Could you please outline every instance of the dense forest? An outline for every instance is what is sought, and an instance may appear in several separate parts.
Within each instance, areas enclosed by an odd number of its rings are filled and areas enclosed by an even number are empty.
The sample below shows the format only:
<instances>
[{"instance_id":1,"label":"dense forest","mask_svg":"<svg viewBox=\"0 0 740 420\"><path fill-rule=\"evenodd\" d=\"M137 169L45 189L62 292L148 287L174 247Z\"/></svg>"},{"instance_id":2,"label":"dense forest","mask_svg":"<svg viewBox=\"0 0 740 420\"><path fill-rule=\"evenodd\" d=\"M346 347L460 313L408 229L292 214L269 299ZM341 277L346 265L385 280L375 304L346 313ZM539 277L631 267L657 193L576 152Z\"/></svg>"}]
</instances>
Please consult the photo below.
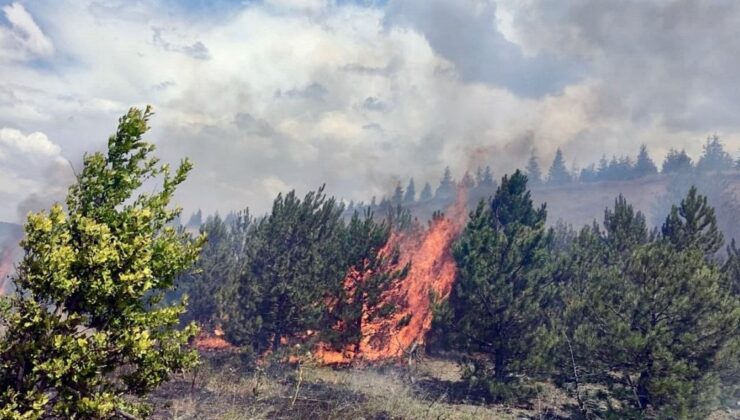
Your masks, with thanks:
<instances>
[{"instance_id":1,"label":"dense forest","mask_svg":"<svg viewBox=\"0 0 740 420\"><path fill-rule=\"evenodd\" d=\"M661 171L672 179L661 222L652 223L620 194L600 220L582 227L548 222L548 205L533 202L532 185L636 178L658 174L644 146L635 160L616 158L582 170L576 178L558 152L545 180L533 156L524 172L519 170L495 180L489 167L455 181L447 169L435 193L427 183L417 197L413 179L380 203L344 205L321 187L302 196L293 191L277 195L267 215L256 216L245 210L225 216L196 214L185 227L179 223L180 210L169 206L173 194L192 166L187 160L174 170L153 158L154 147L143 140L151 111L133 109L121 119L105 153L88 154L65 203L29 216L22 245L25 254L13 279L17 292L2 299L0 354L0 418L134 418L151 412L145 397L177 373L196 366L198 355L192 346L198 327L205 336L217 331L240 357L241 369L256 369L268 359L278 364L315 362L347 367L371 362L393 364L424 351L444 355L459 365L466 394L486 404L526 405L537 398L541 382L553 383L578 404L574 415L589 418L702 418L719 407L736 405L740 394L740 254L732 230L721 227L740 214L734 206L719 208L714 203L736 203L721 183L708 183L705 178L737 166L716 137L708 138L702 158L694 165L684 152L671 151ZM435 202L436 209L427 221L412 210L419 201ZM153 179L161 181L154 193L144 193L141 187Z\"/></svg>"}]
</instances>

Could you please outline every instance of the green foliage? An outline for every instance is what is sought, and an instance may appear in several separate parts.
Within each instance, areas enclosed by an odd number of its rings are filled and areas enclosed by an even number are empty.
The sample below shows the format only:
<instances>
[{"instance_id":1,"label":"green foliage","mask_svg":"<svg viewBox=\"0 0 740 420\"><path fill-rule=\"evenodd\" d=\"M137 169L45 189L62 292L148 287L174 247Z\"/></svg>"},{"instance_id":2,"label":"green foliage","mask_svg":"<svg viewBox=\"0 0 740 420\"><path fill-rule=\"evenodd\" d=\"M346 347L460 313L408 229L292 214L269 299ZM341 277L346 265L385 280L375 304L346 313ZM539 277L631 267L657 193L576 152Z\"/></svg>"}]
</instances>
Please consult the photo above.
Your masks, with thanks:
<instances>
[{"instance_id":1,"label":"green foliage","mask_svg":"<svg viewBox=\"0 0 740 420\"><path fill-rule=\"evenodd\" d=\"M317 330L324 311L323 304L324 293L344 278L347 268L342 259L341 239L343 232L341 218L343 208L332 198L326 198L322 188L315 192L309 192L302 201L293 192L276 197L271 214L256 225L251 242L251 255L236 291L234 312L225 325L225 331L229 339L236 344L253 346L256 350L279 349L283 337L293 337L308 330Z\"/></svg>"},{"instance_id":2,"label":"green foliage","mask_svg":"<svg viewBox=\"0 0 740 420\"><path fill-rule=\"evenodd\" d=\"M458 265L458 278L449 301L450 310L437 309L438 317L446 312L450 322L449 335L451 345L467 352L485 354L488 360L485 368L479 366L468 377L472 385L478 383L487 387L491 397L498 400L507 399L516 386L520 375L530 372L540 363L541 346L547 344L546 320L542 309L553 296L554 288L547 275L547 245L549 237L545 228L545 207L535 208L526 187L527 177L517 170L511 177L505 176L492 201L487 206L482 200L472 213L462 236L453 246L453 253Z\"/></svg>"},{"instance_id":3,"label":"green foliage","mask_svg":"<svg viewBox=\"0 0 740 420\"><path fill-rule=\"evenodd\" d=\"M322 339L339 348L359 344L361 319L365 308L370 307L386 313L393 308L377 307L382 292L394 281L404 276L407 269L398 266L398 251L381 252L389 238L391 226L398 230L412 224L409 212L400 206L395 206L385 221L376 222L370 212L361 217L356 211L347 224L342 218L343 208L332 198L326 197L322 189L309 193L301 200L292 192L275 200L271 214L259 222L249 231L241 275L227 300L228 313L224 317L224 329L230 341L239 345L250 347L256 351L277 350L282 346L281 340L302 336L312 331L311 337ZM345 281L349 273L353 273L350 287Z\"/></svg>"},{"instance_id":4,"label":"green foliage","mask_svg":"<svg viewBox=\"0 0 740 420\"><path fill-rule=\"evenodd\" d=\"M446 167L444 171L442 179L441 178L440 183L435 192L434 198L441 201L451 200L454 199L456 189L455 182L452 176L452 173L449 167Z\"/></svg>"},{"instance_id":5,"label":"green foliage","mask_svg":"<svg viewBox=\"0 0 740 420\"><path fill-rule=\"evenodd\" d=\"M702 194L707 198L707 203L713 207L717 225L726 238L740 238L740 226L737 222L737 216L740 212L740 202L734 193L732 185L732 177L718 172L710 173L698 171L694 171L686 173L678 173L668 178L668 183L665 194L658 197L652 210L654 216L653 223L660 227L665 221L665 215L670 213L673 206L680 204L681 200L685 199L693 186Z\"/></svg>"},{"instance_id":6,"label":"green foliage","mask_svg":"<svg viewBox=\"0 0 740 420\"><path fill-rule=\"evenodd\" d=\"M562 152L560 149L558 149L555 156L552 164L549 170L548 175L547 183L550 185L560 185L568 183L572 180L571 176L566 167Z\"/></svg>"},{"instance_id":7,"label":"green foliage","mask_svg":"<svg viewBox=\"0 0 740 420\"><path fill-rule=\"evenodd\" d=\"M229 222L217 215L208 217L200 229L201 234L208 238L194 267L178 279L178 295L188 296L189 303L187 312L181 317L184 322L196 321L200 325L210 330L218 326L230 310L229 306L239 279L246 265L249 255L247 247L253 227L253 221L247 210L236 214L232 214Z\"/></svg>"},{"instance_id":8,"label":"green foliage","mask_svg":"<svg viewBox=\"0 0 740 420\"><path fill-rule=\"evenodd\" d=\"M202 242L168 225L180 212L167 208L177 186L184 181L192 165L186 160L173 172L151 155L155 147L141 139L152 111L132 109L119 120L118 131L108 140L108 152L85 155L83 170L68 193L66 210L57 204L48 211L29 215L25 228L26 237L22 244L25 254L14 280L19 293L4 301L2 318L5 330L0 346L0 418L109 418L126 411L133 414L144 414L146 406L127 396L141 397L168 379L171 373L192 366L197 360L195 353L187 349L186 342L196 333L193 324L181 331L175 329L185 304L164 305L161 300L180 272L190 267L196 259ZM160 192L148 194L137 192L144 182L161 178Z\"/></svg>"},{"instance_id":9,"label":"green foliage","mask_svg":"<svg viewBox=\"0 0 740 420\"><path fill-rule=\"evenodd\" d=\"M421 192L419 197L419 201L424 201L431 200L433 197L431 186L427 181L424 186Z\"/></svg>"},{"instance_id":10,"label":"green foliage","mask_svg":"<svg viewBox=\"0 0 740 420\"><path fill-rule=\"evenodd\" d=\"M723 243L723 234L718 230L714 209L708 205L706 197L698 194L696 187L692 186L685 199L681 201L680 206L672 206L670 213L663 225L662 230L662 235L678 249L683 249L695 247L702 251L706 256L712 256L720 249Z\"/></svg>"},{"instance_id":11,"label":"green foliage","mask_svg":"<svg viewBox=\"0 0 740 420\"><path fill-rule=\"evenodd\" d=\"M403 201L405 204L409 204L414 202L416 198L416 190L414 180L415 179L411 178L406 188L404 195Z\"/></svg>"},{"instance_id":12,"label":"green foliage","mask_svg":"<svg viewBox=\"0 0 740 420\"><path fill-rule=\"evenodd\" d=\"M540 167L536 157L533 151L528 161L526 169L526 174L530 184L535 186L541 184L542 180L542 176Z\"/></svg>"},{"instance_id":13,"label":"green foliage","mask_svg":"<svg viewBox=\"0 0 740 420\"><path fill-rule=\"evenodd\" d=\"M703 417L716 401L720 383L737 376L737 337L740 324L740 306L736 296L731 293L726 274L706 255L707 243L714 249L717 238L709 228L712 211L694 190L683 202L683 208L694 210L676 211L668 219L664 238L648 234L643 215L636 211L621 197L616 200L614 209L605 211L604 232L597 226L585 227L569 246L563 248L555 275L560 282L562 303L560 355L556 359L569 383L594 383L605 386L607 399L576 389L583 411L608 411L621 415L667 418ZM702 223L687 222L698 214ZM595 399L603 402L591 404ZM685 212L694 216L684 217Z\"/></svg>"},{"instance_id":14,"label":"green foliage","mask_svg":"<svg viewBox=\"0 0 740 420\"><path fill-rule=\"evenodd\" d=\"M394 193L391 199L391 203L394 205L399 205L403 202L404 198L404 191L400 183L398 183L395 188Z\"/></svg>"},{"instance_id":15,"label":"green foliage","mask_svg":"<svg viewBox=\"0 0 740 420\"><path fill-rule=\"evenodd\" d=\"M735 166L731 155L724 150L724 147L719 137L715 133L715 135L708 137L704 146L703 147L703 153L696 166L697 170L705 172L730 170Z\"/></svg>"},{"instance_id":16,"label":"green foliage","mask_svg":"<svg viewBox=\"0 0 740 420\"><path fill-rule=\"evenodd\" d=\"M734 238L727 248L727 256L726 261L723 267L723 270L727 278L733 292L736 296L740 296L740 248L737 247Z\"/></svg>"},{"instance_id":17,"label":"green foliage","mask_svg":"<svg viewBox=\"0 0 740 420\"><path fill-rule=\"evenodd\" d=\"M680 151L672 148L669 151L664 160L662 167L662 174L685 174L691 172L693 169L693 164L691 159L683 149Z\"/></svg>"},{"instance_id":18,"label":"green foliage","mask_svg":"<svg viewBox=\"0 0 740 420\"><path fill-rule=\"evenodd\" d=\"M657 168L655 164L648 154L646 145L642 144L640 148L635 164L633 168L633 176L638 178L641 177L657 174Z\"/></svg>"},{"instance_id":19,"label":"green foliage","mask_svg":"<svg viewBox=\"0 0 740 420\"><path fill-rule=\"evenodd\" d=\"M575 329L574 340L581 348L584 363L591 381L603 383L621 400L640 411L662 418L702 417L716 396L718 382L715 367L717 353L738 331L740 324L740 305L721 286L721 274L718 269L705 261L703 253L696 248L679 250L662 241L637 246L621 266L602 268L596 280L585 289L585 321Z\"/></svg>"},{"instance_id":20,"label":"green foliage","mask_svg":"<svg viewBox=\"0 0 740 420\"><path fill-rule=\"evenodd\" d=\"M628 204L625 198L620 194L615 201L614 208L605 210L604 222L605 234L605 240L609 246L609 250L618 255L622 255L632 250L635 246L643 244L647 242L649 238L646 222L644 215L640 211L635 212L632 206Z\"/></svg>"},{"instance_id":21,"label":"green foliage","mask_svg":"<svg viewBox=\"0 0 740 420\"><path fill-rule=\"evenodd\" d=\"M322 336L338 350L352 344L358 349L362 335L361 327L363 320L370 321L378 316L389 316L394 308L389 304L380 306L382 294L392 283L405 277L408 271L408 265L399 268L399 249L383 250L390 236L391 223L387 221L379 223L374 221L372 213L368 212L363 218L358 213L354 214L344 232L343 246L345 266L349 268L349 276L343 281L335 283L330 291L332 305L326 314L326 319L323 323Z\"/></svg>"}]
</instances>

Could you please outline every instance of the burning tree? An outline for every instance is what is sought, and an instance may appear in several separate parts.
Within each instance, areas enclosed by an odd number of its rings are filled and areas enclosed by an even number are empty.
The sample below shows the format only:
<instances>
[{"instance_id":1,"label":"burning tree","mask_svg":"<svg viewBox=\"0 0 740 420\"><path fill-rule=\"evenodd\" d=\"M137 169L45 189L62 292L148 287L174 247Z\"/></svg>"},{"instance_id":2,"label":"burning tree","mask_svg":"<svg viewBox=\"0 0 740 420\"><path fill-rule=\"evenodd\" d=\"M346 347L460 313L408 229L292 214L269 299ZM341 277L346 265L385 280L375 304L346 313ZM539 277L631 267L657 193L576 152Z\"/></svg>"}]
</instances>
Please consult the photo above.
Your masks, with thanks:
<instances>
[{"instance_id":1,"label":"burning tree","mask_svg":"<svg viewBox=\"0 0 740 420\"><path fill-rule=\"evenodd\" d=\"M192 366L197 361L195 353L186 349L186 342L196 333L193 325L182 331L174 329L184 305L162 305L163 293L171 288L177 274L191 265L197 257L201 242L166 225L180 213L167 207L177 186L185 180L192 164L185 160L174 173L151 156L155 146L142 141L151 112L148 107L145 111L132 109L120 119L117 133L109 138L107 154L97 153L85 157L83 170L69 191L66 208L56 204L50 211L30 215L25 226L26 238L22 243L25 255L14 278L18 293L4 300L0 319L6 331L0 342L0 418L105 418L140 414L147 408L126 395L142 396L169 378L171 372ZM152 194L137 193L143 182L159 176L163 178L160 191Z\"/></svg>"},{"instance_id":2,"label":"burning tree","mask_svg":"<svg viewBox=\"0 0 740 420\"><path fill-rule=\"evenodd\" d=\"M334 350L351 347L351 351L355 354L360 353L364 325L379 317L388 316L396 309L393 302L384 301L385 294L394 283L406 277L410 264L401 265L399 248L389 241L391 234L391 224L387 221L376 223L370 211L362 219L356 211L345 230L345 250L349 271L343 282L336 284L330 295L322 336Z\"/></svg>"}]
</instances>

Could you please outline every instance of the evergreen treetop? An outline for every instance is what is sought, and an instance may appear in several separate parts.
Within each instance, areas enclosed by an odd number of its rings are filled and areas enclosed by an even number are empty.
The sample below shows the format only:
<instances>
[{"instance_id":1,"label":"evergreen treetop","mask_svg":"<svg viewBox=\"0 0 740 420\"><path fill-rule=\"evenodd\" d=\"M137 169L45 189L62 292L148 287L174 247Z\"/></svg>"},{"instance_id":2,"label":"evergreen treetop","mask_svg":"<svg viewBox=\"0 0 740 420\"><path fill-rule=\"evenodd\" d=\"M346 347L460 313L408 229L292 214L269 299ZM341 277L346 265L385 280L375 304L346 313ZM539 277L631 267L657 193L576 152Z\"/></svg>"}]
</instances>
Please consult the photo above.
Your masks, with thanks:
<instances>
[{"instance_id":1,"label":"evergreen treetop","mask_svg":"<svg viewBox=\"0 0 740 420\"><path fill-rule=\"evenodd\" d=\"M648 154L646 145L642 144L640 148L633 170L636 177L642 177L652 175L657 173L657 168L655 164Z\"/></svg>"},{"instance_id":2,"label":"evergreen treetop","mask_svg":"<svg viewBox=\"0 0 740 420\"><path fill-rule=\"evenodd\" d=\"M710 256L716 253L722 246L724 241L722 233L718 230L714 209L708 205L706 197L699 194L695 186L692 186L687 195L681 202L679 206L672 206L671 210L662 227L662 233L664 237L679 249L695 247L701 250L705 255Z\"/></svg>"},{"instance_id":3,"label":"evergreen treetop","mask_svg":"<svg viewBox=\"0 0 740 420\"><path fill-rule=\"evenodd\" d=\"M533 151L528 161L526 169L526 173L528 180L531 185L539 185L542 181L542 176L541 172L535 153Z\"/></svg>"},{"instance_id":4,"label":"evergreen treetop","mask_svg":"<svg viewBox=\"0 0 740 420\"><path fill-rule=\"evenodd\" d=\"M404 197L403 202L409 204L407 203L412 203L415 201L416 197L416 192L414 180L415 179L411 178L407 186Z\"/></svg>"},{"instance_id":5,"label":"evergreen treetop","mask_svg":"<svg viewBox=\"0 0 740 420\"><path fill-rule=\"evenodd\" d=\"M560 149L558 149L548 173L548 184L553 185L562 185L567 183L571 181L571 177L566 167L562 152Z\"/></svg>"}]
</instances>

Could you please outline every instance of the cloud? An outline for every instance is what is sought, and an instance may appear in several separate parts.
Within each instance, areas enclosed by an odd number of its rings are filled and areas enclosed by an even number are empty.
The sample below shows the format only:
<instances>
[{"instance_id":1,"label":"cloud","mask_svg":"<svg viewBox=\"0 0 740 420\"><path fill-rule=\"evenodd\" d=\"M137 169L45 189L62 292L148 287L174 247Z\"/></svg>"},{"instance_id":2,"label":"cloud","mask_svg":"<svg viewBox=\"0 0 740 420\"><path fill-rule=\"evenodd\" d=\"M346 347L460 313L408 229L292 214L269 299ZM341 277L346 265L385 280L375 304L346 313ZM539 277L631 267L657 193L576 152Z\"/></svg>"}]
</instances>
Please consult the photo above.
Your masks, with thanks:
<instances>
[{"instance_id":1,"label":"cloud","mask_svg":"<svg viewBox=\"0 0 740 420\"><path fill-rule=\"evenodd\" d=\"M196 41L189 45L176 45L169 42L164 39L162 34L163 30L162 28L154 27L152 28L153 34L152 42L166 51L182 53L197 60L207 60L211 58L208 48L200 41Z\"/></svg>"},{"instance_id":2,"label":"cloud","mask_svg":"<svg viewBox=\"0 0 740 420\"><path fill-rule=\"evenodd\" d=\"M316 13L325 9L329 4L329 0L265 0L264 3L267 7L273 10L283 12L303 12Z\"/></svg>"},{"instance_id":3,"label":"cloud","mask_svg":"<svg viewBox=\"0 0 740 420\"><path fill-rule=\"evenodd\" d=\"M435 51L452 62L462 78L467 81L488 83L506 88L519 95L536 97L559 91L566 85L578 80L581 75L576 61L565 62L550 54L540 53L527 57L520 46L507 39L498 27L496 2L483 0L466 0L454 2L443 0L392 0L389 5L385 20L387 25L408 26L422 33Z\"/></svg>"},{"instance_id":4,"label":"cloud","mask_svg":"<svg viewBox=\"0 0 740 420\"><path fill-rule=\"evenodd\" d=\"M31 210L35 211L47 207L53 202L62 199L67 186L72 180L69 164L61 155L61 150L58 145L50 141L46 135L40 132L26 134L16 129L4 127L0 129L0 198L6 203L16 201L16 207L4 205L0 213L0 219L14 221L23 217Z\"/></svg>"},{"instance_id":5,"label":"cloud","mask_svg":"<svg viewBox=\"0 0 740 420\"><path fill-rule=\"evenodd\" d=\"M47 58L53 55L54 51L54 47L50 39L47 38L32 17L20 3L12 3L12 4L1 7L9 26L0 26L0 60L6 59L17 60L25 60L36 57L41 58Z\"/></svg>"},{"instance_id":6,"label":"cloud","mask_svg":"<svg viewBox=\"0 0 740 420\"><path fill-rule=\"evenodd\" d=\"M677 131L718 130L735 132L740 126L740 121L735 117L740 111L740 88L736 83L740 65L740 39L737 35L737 26L740 21L740 3L732 1L702 2L683 0L652 2L633 0L616 3L579 0L555 5L551 2L536 0L511 3L515 36L530 49L588 61L592 77L604 81L600 92L602 109L596 112L612 114L617 111L636 124L651 125L653 119L659 119L667 129Z\"/></svg>"},{"instance_id":7,"label":"cloud","mask_svg":"<svg viewBox=\"0 0 740 420\"><path fill-rule=\"evenodd\" d=\"M735 74L740 73L738 43L732 23L740 16L734 3L626 2L624 7L581 1L563 3L534 0L466 1L312 2L233 2L222 10L199 2L153 2L43 0L10 6L32 17L53 50L40 55L16 39L22 31L9 22L1 27L0 127L13 127L24 138L43 131L60 150L49 155L24 151L39 161L11 171L17 182L0 197L12 209L35 191L42 191L48 161L75 160L85 152L102 150L118 116L130 106L155 105L150 136L165 161L176 162L188 155L196 167L176 198L187 210L224 211L250 206L257 213L267 210L276 191L293 187L302 192L326 183L329 193L357 201L388 193L400 178L414 176L418 184L436 183L446 165L458 176L479 165L492 165L497 177L524 163L534 147L546 166L558 147L563 149L567 161L584 166L604 154L635 154L643 141L657 160L671 145L698 154L706 134L718 130L731 152L739 147ZM43 57L45 67L30 59Z\"/></svg>"},{"instance_id":8,"label":"cloud","mask_svg":"<svg viewBox=\"0 0 740 420\"><path fill-rule=\"evenodd\" d=\"M278 89L274 95L278 98L282 97L291 98L298 98L314 100L321 100L328 92L326 88L319 83L314 82L310 84L304 88L293 88L288 90L284 92L282 90Z\"/></svg>"}]
</instances>

